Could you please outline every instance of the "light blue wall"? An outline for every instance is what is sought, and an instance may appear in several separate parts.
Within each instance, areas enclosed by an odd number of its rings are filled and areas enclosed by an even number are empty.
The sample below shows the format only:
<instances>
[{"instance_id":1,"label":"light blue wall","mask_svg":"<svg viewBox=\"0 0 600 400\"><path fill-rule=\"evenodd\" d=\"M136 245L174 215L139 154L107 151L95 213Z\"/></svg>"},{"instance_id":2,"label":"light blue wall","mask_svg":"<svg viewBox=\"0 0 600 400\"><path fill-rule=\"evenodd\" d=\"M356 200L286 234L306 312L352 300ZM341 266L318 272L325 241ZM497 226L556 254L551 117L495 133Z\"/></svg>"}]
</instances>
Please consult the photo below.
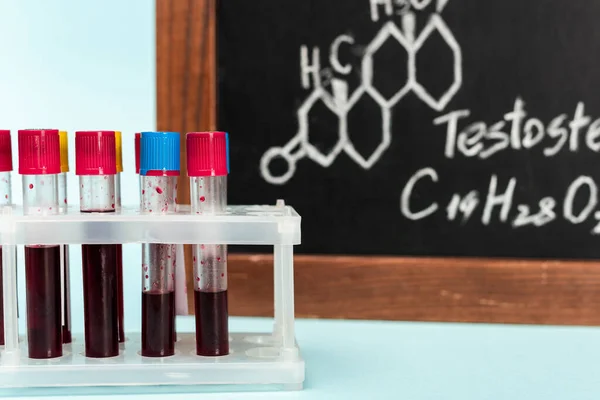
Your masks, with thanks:
<instances>
[{"instance_id":1,"label":"light blue wall","mask_svg":"<svg viewBox=\"0 0 600 400\"><path fill-rule=\"evenodd\" d=\"M137 178L134 173L133 132L155 129L155 5L153 0L0 0L0 129L11 129L13 133L13 149L17 168L16 130L27 128L55 128L69 131L71 175L69 182L69 202L76 205L79 199L77 179L74 175L74 131L96 129L119 130L123 131L124 171L122 182L124 204L135 204L137 200ZM138 245L126 245L124 250L126 330L134 329L140 324L140 250ZM81 332L83 328L80 247L72 248L72 308L74 329ZM17 203L21 201L20 177L15 174L13 178L13 195ZM24 329L25 296L19 298L21 333ZM24 278L22 258L20 253L19 293L24 293Z\"/></svg>"}]
</instances>

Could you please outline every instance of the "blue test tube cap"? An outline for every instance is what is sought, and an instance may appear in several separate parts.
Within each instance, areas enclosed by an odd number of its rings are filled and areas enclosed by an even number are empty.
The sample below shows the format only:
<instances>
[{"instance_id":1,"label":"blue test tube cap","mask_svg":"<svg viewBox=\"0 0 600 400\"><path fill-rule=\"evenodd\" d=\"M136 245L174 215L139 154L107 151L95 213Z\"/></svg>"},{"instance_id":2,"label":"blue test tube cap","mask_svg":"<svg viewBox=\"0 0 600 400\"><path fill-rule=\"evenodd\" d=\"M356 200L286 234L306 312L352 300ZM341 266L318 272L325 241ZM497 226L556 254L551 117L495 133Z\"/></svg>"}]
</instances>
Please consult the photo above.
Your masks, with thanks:
<instances>
[{"instance_id":1,"label":"blue test tube cap","mask_svg":"<svg viewBox=\"0 0 600 400\"><path fill-rule=\"evenodd\" d=\"M180 134L176 132L142 132L140 142L140 175L153 175L158 172L167 172L180 171Z\"/></svg>"},{"instance_id":2,"label":"blue test tube cap","mask_svg":"<svg viewBox=\"0 0 600 400\"><path fill-rule=\"evenodd\" d=\"M229 139L229 135L230 134L226 133L226 148L227 166L227 172L229 175L230 171L230 154Z\"/></svg>"}]
</instances>

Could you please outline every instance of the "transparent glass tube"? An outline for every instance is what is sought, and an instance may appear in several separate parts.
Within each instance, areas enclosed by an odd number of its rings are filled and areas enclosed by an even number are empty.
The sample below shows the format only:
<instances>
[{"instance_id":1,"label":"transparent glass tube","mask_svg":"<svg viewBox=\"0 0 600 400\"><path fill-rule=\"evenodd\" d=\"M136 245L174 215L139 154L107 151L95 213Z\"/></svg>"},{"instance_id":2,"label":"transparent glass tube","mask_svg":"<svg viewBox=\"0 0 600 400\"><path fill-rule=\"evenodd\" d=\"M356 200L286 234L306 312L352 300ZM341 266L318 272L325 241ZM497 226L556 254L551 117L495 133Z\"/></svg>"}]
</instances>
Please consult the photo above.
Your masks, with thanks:
<instances>
[{"instance_id":1,"label":"transparent glass tube","mask_svg":"<svg viewBox=\"0 0 600 400\"><path fill-rule=\"evenodd\" d=\"M83 175L79 177L80 185L80 212L114 212L116 208L115 189L115 175Z\"/></svg>"},{"instance_id":2,"label":"transparent glass tube","mask_svg":"<svg viewBox=\"0 0 600 400\"><path fill-rule=\"evenodd\" d=\"M0 172L0 206L10 205L12 201L11 184L11 174L10 170L5 172ZM0 345L5 345L4 322L3 280L2 261L2 250L0 245Z\"/></svg>"},{"instance_id":3,"label":"transparent glass tube","mask_svg":"<svg viewBox=\"0 0 600 400\"><path fill-rule=\"evenodd\" d=\"M122 204L121 199L121 173L117 172L115 176L115 190L114 194L115 198L115 206L117 211L120 210Z\"/></svg>"},{"instance_id":4,"label":"transparent glass tube","mask_svg":"<svg viewBox=\"0 0 600 400\"><path fill-rule=\"evenodd\" d=\"M229 351L227 288L227 245L199 244L193 246L193 262L196 328L197 355L205 356L216 356L227 355ZM227 194L227 176L217 176L215 177L194 177L190 178L192 213L208 215L220 214L226 212Z\"/></svg>"},{"instance_id":5,"label":"transparent glass tube","mask_svg":"<svg viewBox=\"0 0 600 400\"><path fill-rule=\"evenodd\" d=\"M38 359L58 357L62 356L61 285L61 268L60 245L32 245L25 247L26 288L27 308L27 329L29 357ZM53 215L59 213L58 190L58 175L22 175L23 191L23 206L25 215Z\"/></svg>"},{"instance_id":6,"label":"transparent glass tube","mask_svg":"<svg viewBox=\"0 0 600 400\"><path fill-rule=\"evenodd\" d=\"M119 352L118 329L117 275L117 245L109 244L89 245L91 244L82 245L84 308L85 342L85 353L87 357L101 358L118 356ZM102 213L115 211L115 180L114 175L94 175L90 176L80 176L80 212L89 212Z\"/></svg>"},{"instance_id":7,"label":"transparent glass tube","mask_svg":"<svg viewBox=\"0 0 600 400\"><path fill-rule=\"evenodd\" d=\"M175 331L175 287L176 245L170 244L152 244L144 243L142 247L142 346L141 355L149 357L161 357L174 355ZM141 176L141 213L164 214L176 211L176 196L177 176Z\"/></svg>"},{"instance_id":8,"label":"transparent glass tube","mask_svg":"<svg viewBox=\"0 0 600 400\"><path fill-rule=\"evenodd\" d=\"M12 193L11 174L10 170L5 172L0 172L0 206L11 205L12 201Z\"/></svg>"},{"instance_id":9,"label":"transparent glass tube","mask_svg":"<svg viewBox=\"0 0 600 400\"><path fill-rule=\"evenodd\" d=\"M61 245L60 251L61 263L61 284L62 332L63 343L72 343L71 322L70 293L70 266L69 262L70 254L68 245ZM68 205L67 196L67 172L62 172L57 176L58 186L58 190L59 212L62 214L67 212Z\"/></svg>"},{"instance_id":10,"label":"transparent glass tube","mask_svg":"<svg viewBox=\"0 0 600 400\"><path fill-rule=\"evenodd\" d=\"M138 178L138 192L140 195L139 201L140 209L141 211L142 205L142 199L143 195L141 194L143 185L142 182L142 176L138 174L137 176Z\"/></svg>"},{"instance_id":11,"label":"transparent glass tube","mask_svg":"<svg viewBox=\"0 0 600 400\"><path fill-rule=\"evenodd\" d=\"M117 301L118 323L118 339L120 343L125 343L124 317L124 304L123 281L123 260L122 245L118 244L116 248L117 250ZM121 173L117 172L115 176L115 207L118 212L121 208Z\"/></svg>"}]
</instances>

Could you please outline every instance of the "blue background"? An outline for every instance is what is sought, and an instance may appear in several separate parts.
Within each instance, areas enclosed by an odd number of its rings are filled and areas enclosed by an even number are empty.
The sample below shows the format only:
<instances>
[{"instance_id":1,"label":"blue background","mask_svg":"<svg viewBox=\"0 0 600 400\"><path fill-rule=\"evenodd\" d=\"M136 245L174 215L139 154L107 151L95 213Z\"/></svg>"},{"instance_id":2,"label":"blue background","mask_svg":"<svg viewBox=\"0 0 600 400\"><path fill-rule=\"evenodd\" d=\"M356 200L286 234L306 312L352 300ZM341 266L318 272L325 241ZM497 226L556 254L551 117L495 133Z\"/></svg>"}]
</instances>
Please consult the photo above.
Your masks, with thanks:
<instances>
[{"instance_id":1,"label":"blue background","mask_svg":"<svg viewBox=\"0 0 600 400\"><path fill-rule=\"evenodd\" d=\"M21 179L16 173L18 166L16 130L30 128L53 128L69 131L71 171L68 182L68 198L70 204L79 205L78 179L75 175L74 135L75 130L121 130L123 134L123 148L122 201L124 205L136 204L138 200L138 182L134 167L134 132L155 130L156 121L155 46L155 5L153 0L104 0L100 1L60 0L0 0L0 129L11 129L13 136L13 153L15 172L13 176L13 197L15 202L21 203ZM139 245L125 245L124 250L124 273L126 330L139 330L141 301L137 287L141 288L140 272L141 256ZM83 327L83 313L81 265L81 254L79 246L72 246L71 254L72 308L72 323L74 328ZM24 269L20 269L19 290L24 293ZM25 309L25 296L20 296L19 307L22 313ZM20 332L25 330L25 319L20 318ZM19 251L19 266L22 262L23 253Z\"/></svg>"}]
</instances>

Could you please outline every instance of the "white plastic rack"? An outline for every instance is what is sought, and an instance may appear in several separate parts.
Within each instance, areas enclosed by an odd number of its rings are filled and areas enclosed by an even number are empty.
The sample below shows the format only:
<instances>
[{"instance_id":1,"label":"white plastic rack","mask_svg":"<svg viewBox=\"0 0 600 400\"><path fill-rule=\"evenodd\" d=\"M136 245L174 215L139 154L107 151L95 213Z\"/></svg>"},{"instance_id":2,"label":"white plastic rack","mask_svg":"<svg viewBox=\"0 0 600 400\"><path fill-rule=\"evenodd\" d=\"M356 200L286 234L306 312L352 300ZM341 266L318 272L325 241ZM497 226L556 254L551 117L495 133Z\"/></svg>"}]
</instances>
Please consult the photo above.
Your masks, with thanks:
<instances>
[{"instance_id":1,"label":"white plastic rack","mask_svg":"<svg viewBox=\"0 0 600 400\"><path fill-rule=\"evenodd\" d=\"M24 216L21 207L4 207L0 216L0 239L2 254L5 330L5 345L0 354L0 387L11 388L91 386L194 385L211 387L217 385L238 385L293 390L301 390L304 380L305 366L295 339L294 316L293 247L301 242L301 218L294 209L285 205L280 199L275 206L230 206L225 215L215 216L190 215L190 209L183 206L178 212L168 215L154 215L140 214L137 208L125 208L111 215L82 213L72 208L66 214L50 216ZM29 359L25 337L19 338L17 318L17 273L16 256L17 246L39 244L116 244L122 243L227 244L274 245L274 331L262 334L230 333L230 354L222 357L202 357L195 354L195 335L178 333L175 356L160 358L140 357L139 333L126 332L128 339L121 347L119 356L105 359L85 358L84 353L84 341L82 336L74 336L73 344L63 345L63 357L44 360Z\"/></svg>"}]
</instances>

